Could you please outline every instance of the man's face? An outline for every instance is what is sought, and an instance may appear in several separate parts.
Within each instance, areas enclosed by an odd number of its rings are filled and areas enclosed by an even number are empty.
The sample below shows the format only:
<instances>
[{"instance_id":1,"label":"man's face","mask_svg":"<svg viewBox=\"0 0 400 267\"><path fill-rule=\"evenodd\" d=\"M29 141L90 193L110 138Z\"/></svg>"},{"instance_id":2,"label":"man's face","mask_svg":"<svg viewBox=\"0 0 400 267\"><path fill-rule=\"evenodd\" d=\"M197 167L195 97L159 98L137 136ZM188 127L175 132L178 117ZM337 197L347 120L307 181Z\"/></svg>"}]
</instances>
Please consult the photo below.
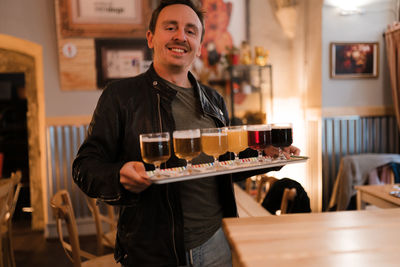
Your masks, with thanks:
<instances>
[{"instance_id":1,"label":"man's face","mask_svg":"<svg viewBox=\"0 0 400 267\"><path fill-rule=\"evenodd\" d=\"M188 70L196 57L200 56L201 46L201 41L202 25L196 13L188 6L181 4L174 4L166 7L162 9L157 20L154 34L149 31L147 33L148 47L154 50L154 66L162 68L166 70L171 69Z\"/></svg>"}]
</instances>

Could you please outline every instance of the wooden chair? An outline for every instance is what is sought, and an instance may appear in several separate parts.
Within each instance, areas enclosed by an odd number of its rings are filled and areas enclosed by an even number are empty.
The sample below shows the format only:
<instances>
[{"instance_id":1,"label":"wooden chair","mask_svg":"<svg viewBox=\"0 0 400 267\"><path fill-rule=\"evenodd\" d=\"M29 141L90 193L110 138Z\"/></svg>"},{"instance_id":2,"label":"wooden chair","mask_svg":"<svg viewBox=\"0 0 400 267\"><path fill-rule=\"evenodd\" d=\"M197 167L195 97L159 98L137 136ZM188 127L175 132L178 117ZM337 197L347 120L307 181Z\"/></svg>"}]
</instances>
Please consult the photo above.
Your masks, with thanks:
<instances>
[{"instance_id":1,"label":"wooden chair","mask_svg":"<svg viewBox=\"0 0 400 267\"><path fill-rule=\"evenodd\" d=\"M261 204L264 198L268 192L271 187L278 179L274 177L265 175L260 175L257 180L257 190L256 201ZM287 214L288 209L290 200L291 201L295 201L294 200L297 194L297 192L296 188L285 188L283 192L282 197L280 209L280 214Z\"/></svg>"},{"instance_id":2,"label":"wooden chair","mask_svg":"<svg viewBox=\"0 0 400 267\"><path fill-rule=\"evenodd\" d=\"M283 194L281 204L281 213L279 214L287 214L288 209L289 205L289 201L294 201L295 198L297 194L297 192L296 188L290 188L292 189L286 188L285 187Z\"/></svg>"},{"instance_id":3,"label":"wooden chair","mask_svg":"<svg viewBox=\"0 0 400 267\"><path fill-rule=\"evenodd\" d=\"M13 172L7 182L8 192L7 196L0 201L0 204L2 208L0 215L0 226L1 238L0 243L2 243L1 247L2 255L1 259L3 264L10 267L15 267L15 260L13 247L12 230L12 218L14 213L18 198L21 187L21 182L22 175L21 171Z\"/></svg>"},{"instance_id":4,"label":"wooden chair","mask_svg":"<svg viewBox=\"0 0 400 267\"><path fill-rule=\"evenodd\" d=\"M6 254L3 247L3 240L7 234L7 228L5 227L6 223L6 216L8 209L7 204L7 200L12 188L12 184L8 182L0 184L0 267L4 267L6 263L5 261L6 259Z\"/></svg>"},{"instance_id":5,"label":"wooden chair","mask_svg":"<svg viewBox=\"0 0 400 267\"><path fill-rule=\"evenodd\" d=\"M274 177L265 175L260 175L257 180L257 190L256 201L261 204L266 194L267 194L273 183L274 183L279 180L278 179Z\"/></svg>"},{"instance_id":6,"label":"wooden chair","mask_svg":"<svg viewBox=\"0 0 400 267\"><path fill-rule=\"evenodd\" d=\"M70 198L68 191L64 190L59 190L51 199L50 204L52 208L54 216L56 220L57 230L60 241L65 252L68 257L73 263L75 267L105 267L120 266L120 264L117 264L114 259L112 254L108 254L100 257L96 257L95 255L91 254L80 249L78 233L76 222ZM69 237L69 243L64 240L62 224L63 220L65 222L67 230ZM81 257L89 260L82 262Z\"/></svg>"},{"instance_id":7,"label":"wooden chair","mask_svg":"<svg viewBox=\"0 0 400 267\"><path fill-rule=\"evenodd\" d=\"M115 243L117 227L117 223L115 218L115 214L114 207L106 204L107 210L107 216L103 215L100 211L100 209L96 202L96 199L87 197L87 201L89 209L93 216L95 223L96 229L97 241L98 255L104 254L105 246L114 249L115 247ZM108 225L109 231L103 231L103 222Z\"/></svg>"}]
</instances>

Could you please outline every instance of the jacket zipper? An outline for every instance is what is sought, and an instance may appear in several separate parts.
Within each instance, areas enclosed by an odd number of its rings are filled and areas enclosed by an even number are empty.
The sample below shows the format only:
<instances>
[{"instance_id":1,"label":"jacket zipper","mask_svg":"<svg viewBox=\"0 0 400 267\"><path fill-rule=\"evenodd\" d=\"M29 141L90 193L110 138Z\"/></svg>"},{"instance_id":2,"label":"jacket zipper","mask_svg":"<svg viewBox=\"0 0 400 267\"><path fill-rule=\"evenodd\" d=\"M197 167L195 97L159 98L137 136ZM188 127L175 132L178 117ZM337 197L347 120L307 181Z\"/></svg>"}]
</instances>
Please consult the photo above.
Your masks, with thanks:
<instances>
[{"instance_id":1,"label":"jacket zipper","mask_svg":"<svg viewBox=\"0 0 400 267\"><path fill-rule=\"evenodd\" d=\"M157 94L157 98L158 106L157 104L158 108L158 114L159 120L160 132L162 132L162 124L161 113L160 100L160 96L158 92Z\"/></svg>"},{"instance_id":2,"label":"jacket zipper","mask_svg":"<svg viewBox=\"0 0 400 267\"><path fill-rule=\"evenodd\" d=\"M177 264L178 265L179 265L179 261L176 249L175 237L174 222L174 216L173 212L169 198L169 189L168 191L169 186L167 185L166 189L167 199L168 205L171 213L172 221L172 237L174 252L176 258Z\"/></svg>"},{"instance_id":3,"label":"jacket zipper","mask_svg":"<svg viewBox=\"0 0 400 267\"><path fill-rule=\"evenodd\" d=\"M166 195L169 209L170 209L172 221L172 239L174 252L177 263L177 265L179 265L179 261L176 248L175 235L175 230L174 215L171 204L169 198L169 188L167 185L166 190ZM161 113L160 100L160 96L158 92L157 94L158 108L158 112L160 127L160 132L162 132L162 122Z\"/></svg>"},{"instance_id":4,"label":"jacket zipper","mask_svg":"<svg viewBox=\"0 0 400 267\"><path fill-rule=\"evenodd\" d=\"M210 116L216 119L223 125L225 125L222 127L226 127L226 123L224 123L221 119L214 115L205 111L204 112L205 114Z\"/></svg>"}]
</instances>

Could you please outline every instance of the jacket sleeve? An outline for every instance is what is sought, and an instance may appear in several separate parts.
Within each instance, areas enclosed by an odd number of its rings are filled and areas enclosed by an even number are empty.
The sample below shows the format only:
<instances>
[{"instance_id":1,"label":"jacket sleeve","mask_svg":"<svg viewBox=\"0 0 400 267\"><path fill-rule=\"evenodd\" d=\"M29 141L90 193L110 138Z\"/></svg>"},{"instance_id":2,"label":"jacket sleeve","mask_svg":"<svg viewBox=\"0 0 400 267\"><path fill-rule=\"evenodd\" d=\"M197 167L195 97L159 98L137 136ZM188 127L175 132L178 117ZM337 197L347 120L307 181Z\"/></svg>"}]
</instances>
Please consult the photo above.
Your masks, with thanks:
<instances>
[{"instance_id":1,"label":"jacket sleeve","mask_svg":"<svg viewBox=\"0 0 400 267\"><path fill-rule=\"evenodd\" d=\"M125 162L121 160L119 151L120 151L122 135L122 121L119 101L111 87L103 91L98 102L88 129L87 136L78 151L72 167L72 173L74 181L84 193L93 198L97 198L110 204L128 205L132 205L137 201L138 195L125 190L119 182L119 171Z\"/></svg>"}]
</instances>

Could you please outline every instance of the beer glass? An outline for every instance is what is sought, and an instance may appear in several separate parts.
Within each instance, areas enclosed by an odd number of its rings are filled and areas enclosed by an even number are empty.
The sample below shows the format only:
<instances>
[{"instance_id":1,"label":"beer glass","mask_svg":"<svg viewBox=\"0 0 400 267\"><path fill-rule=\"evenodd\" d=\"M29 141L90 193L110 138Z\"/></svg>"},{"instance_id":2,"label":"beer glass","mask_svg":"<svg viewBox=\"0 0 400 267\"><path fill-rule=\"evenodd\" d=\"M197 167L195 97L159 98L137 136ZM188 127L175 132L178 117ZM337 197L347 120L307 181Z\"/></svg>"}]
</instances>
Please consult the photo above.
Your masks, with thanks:
<instances>
[{"instance_id":1,"label":"beer glass","mask_svg":"<svg viewBox=\"0 0 400 267\"><path fill-rule=\"evenodd\" d=\"M141 153L143 161L147 163L155 165L155 171L154 175L160 176L160 165L168 160L171 154L170 145L170 136L168 132L163 132L159 133L140 134L140 141Z\"/></svg>"},{"instance_id":2,"label":"beer glass","mask_svg":"<svg viewBox=\"0 0 400 267\"><path fill-rule=\"evenodd\" d=\"M248 147L248 136L246 128L246 126L230 126L227 131L228 135L228 151L232 152L235 156L235 161L234 159L235 164L239 164L239 160L238 153L244 150Z\"/></svg>"},{"instance_id":3,"label":"beer glass","mask_svg":"<svg viewBox=\"0 0 400 267\"><path fill-rule=\"evenodd\" d=\"M279 148L279 154L278 159L285 160L286 160L286 158L283 153L283 149L284 147L288 147L293 143L292 130L292 124L290 123L275 123L271 125L271 137L272 145Z\"/></svg>"},{"instance_id":4,"label":"beer glass","mask_svg":"<svg viewBox=\"0 0 400 267\"><path fill-rule=\"evenodd\" d=\"M201 152L201 134L199 129L193 129L191 130L177 130L173 132L173 143L176 156L180 158L185 159L187 163L186 171L189 173L193 171L191 162L193 158L197 157Z\"/></svg>"},{"instance_id":5,"label":"beer glass","mask_svg":"<svg viewBox=\"0 0 400 267\"><path fill-rule=\"evenodd\" d=\"M263 150L270 145L271 145L271 125L267 124L264 124L260 125L251 125L247 126L248 138L248 146L252 149L257 150L258 154L258 161L260 162L264 162L265 160L263 156Z\"/></svg>"},{"instance_id":6,"label":"beer glass","mask_svg":"<svg viewBox=\"0 0 400 267\"><path fill-rule=\"evenodd\" d=\"M220 165L218 159L218 157L228 151L228 143L227 130L226 126L221 128L209 128L201 129L201 144L203 152L208 155L213 156L214 160L213 167L217 169Z\"/></svg>"}]
</instances>

